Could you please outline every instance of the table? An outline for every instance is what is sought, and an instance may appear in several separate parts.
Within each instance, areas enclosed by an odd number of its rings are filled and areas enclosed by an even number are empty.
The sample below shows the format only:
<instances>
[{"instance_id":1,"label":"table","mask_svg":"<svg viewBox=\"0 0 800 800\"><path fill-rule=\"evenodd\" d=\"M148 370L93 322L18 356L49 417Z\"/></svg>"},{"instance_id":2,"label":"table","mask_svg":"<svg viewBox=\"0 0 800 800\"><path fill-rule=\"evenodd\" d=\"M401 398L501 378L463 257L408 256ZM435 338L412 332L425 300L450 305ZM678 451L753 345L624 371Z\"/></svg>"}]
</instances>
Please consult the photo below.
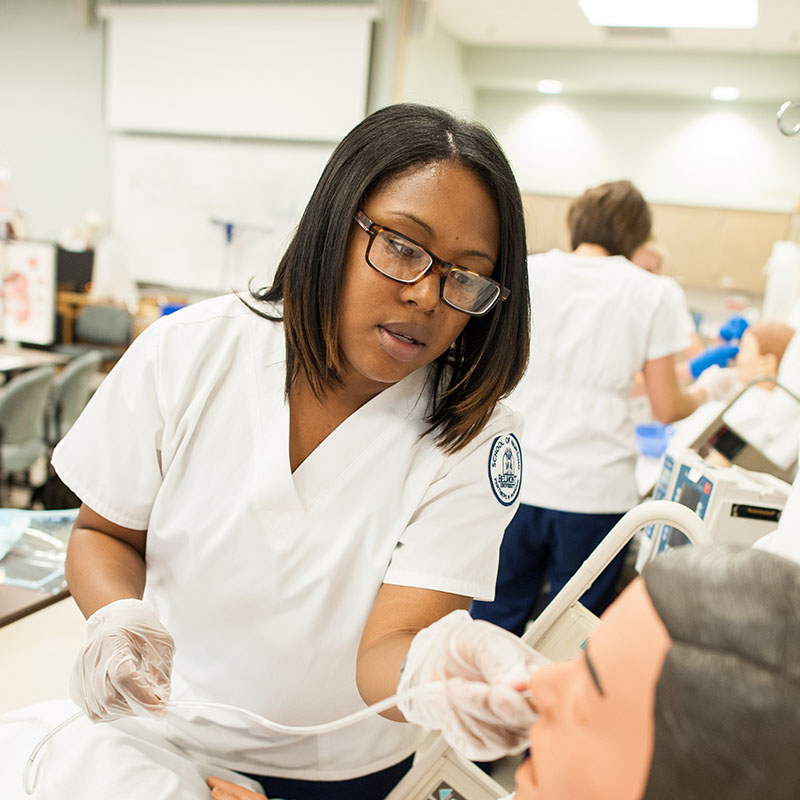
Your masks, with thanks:
<instances>
[{"instance_id":1,"label":"table","mask_svg":"<svg viewBox=\"0 0 800 800\"><path fill-rule=\"evenodd\" d=\"M0 345L0 372L7 373L12 373L45 365L62 366L68 362L69 356L65 354L5 343Z\"/></svg>"},{"instance_id":2,"label":"table","mask_svg":"<svg viewBox=\"0 0 800 800\"><path fill-rule=\"evenodd\" d=\"M0 627L7 625L69 596L69 591L64 589L56 594L50 594L19 587L0 585Z\"/></svg>"},{"instance_id":3,"label":"table","mask_svg":"<svg viewBox=\"0 0 800 800\"><path fill-rule=\"evenodd\" d=\"M79 509L33 510L5 508L0 510L0 525L5 532L12 531L11 540L7 539L0 560L0 627L8 624L69 596L64 575L64 556L72 526Z\"/></svg>"}]
</instances>

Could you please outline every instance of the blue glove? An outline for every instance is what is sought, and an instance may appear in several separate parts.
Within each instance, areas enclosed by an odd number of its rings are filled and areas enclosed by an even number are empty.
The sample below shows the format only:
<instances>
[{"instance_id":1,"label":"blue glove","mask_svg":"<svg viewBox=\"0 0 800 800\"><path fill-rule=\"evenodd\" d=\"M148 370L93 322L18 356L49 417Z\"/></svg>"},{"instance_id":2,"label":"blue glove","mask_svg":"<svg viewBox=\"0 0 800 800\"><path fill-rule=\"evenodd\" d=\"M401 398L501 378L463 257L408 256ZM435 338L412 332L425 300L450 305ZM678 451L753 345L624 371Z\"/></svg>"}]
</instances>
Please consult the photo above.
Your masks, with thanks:
<instances>
[{"instance_id":1,"label":"blue glove","mask_svg":"<svg viewBox=\"0 0 800 800\"><path fill-rule=\"evenodd\" d=\"M728 342L739 341L750 323L743 317L739 315L734 315L727 320L719 329L719 337Z\"/></svg>"},{"instance_id":2,"label":"blue glove","mask_svg":"<svg viewBox=\"0 0 800 800\"><path fill-rule=\"evenodd\" d=\"M738 346L728 345L718 345L709 347L688 361L690 372L693 378L697 379L705 370L714 365L725 367L735 358L739 351Z\"/></svg>"}]
</instances>

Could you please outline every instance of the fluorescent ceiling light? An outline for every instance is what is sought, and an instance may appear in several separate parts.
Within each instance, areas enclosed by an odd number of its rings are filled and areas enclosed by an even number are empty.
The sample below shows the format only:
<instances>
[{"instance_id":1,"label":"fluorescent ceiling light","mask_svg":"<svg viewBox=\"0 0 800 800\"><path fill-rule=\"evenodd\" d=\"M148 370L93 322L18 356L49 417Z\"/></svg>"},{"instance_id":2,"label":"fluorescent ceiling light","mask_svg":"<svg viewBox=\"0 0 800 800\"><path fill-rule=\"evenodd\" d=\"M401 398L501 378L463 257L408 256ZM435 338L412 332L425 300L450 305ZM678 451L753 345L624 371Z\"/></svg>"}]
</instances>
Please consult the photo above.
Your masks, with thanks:
<instances>
[{"instance_id":1,"label":"fluorescent ceiling light","mask_svg":"<svg viewBox=\"0 0 800 800\"><path fill-rule=\"evenodd\" d=\"M727 86L721 86L711 89L711 96L714 100L723 101L733 101L739 98L740 92L739 88Z\"/></svg>"},{"instance_id":2,"label":"fluorescent ceiling light","mask_svg":"<svg viewBox=\"0 0 800 800\"><path fill-rule=\"evenodd\" d=\"M756 27L758 20L758 0L579 0L579 6L592 25L610 27L643 27L744 29Z\"/></svg>"},{"instance_id":3,"label":"fluorescent ceiling light","mask_svg":"<svg viewBox=\"0 0 800 800\"><path fill-rule=\"evenodd\" d=\"M548 94L559 94L562 90L562 84L559 80L544 79L537 82L536 86L537 92Z\"/></svg>"}]
</instances>

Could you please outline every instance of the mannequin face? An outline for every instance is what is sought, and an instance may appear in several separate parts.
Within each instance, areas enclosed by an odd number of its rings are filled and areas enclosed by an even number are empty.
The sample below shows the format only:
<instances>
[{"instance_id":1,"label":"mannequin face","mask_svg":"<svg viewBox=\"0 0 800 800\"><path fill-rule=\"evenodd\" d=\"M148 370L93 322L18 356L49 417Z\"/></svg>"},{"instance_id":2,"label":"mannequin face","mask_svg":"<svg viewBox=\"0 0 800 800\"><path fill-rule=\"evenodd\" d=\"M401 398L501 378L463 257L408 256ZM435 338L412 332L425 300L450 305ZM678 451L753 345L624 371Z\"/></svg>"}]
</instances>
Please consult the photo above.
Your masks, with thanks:
<instances>
[{"instance_id":1,"label":"mannequin face","mask_svg":"<svg viewBox=\"0 0 800 800\"><path fill-rule=\"evenodd\" d=\"M530 737L531 757L516 770L516 800L639 800L645 789L653 751L655 689L671 640L652 604L641 579L636 579L606 612L583 653L568 661L549 665L532 674L530 688L540 716L532 727Z\"/></svg>"},{"instance_id":2,"label":"mannequin face","mask_svg":"<svg viewBox=\"0 0 800 800\"><path fill-rule=\"evenodd\" d=\"M759 339L751 330L746 330L742 336L739 347L739 352L736 358L735 363L740 380L745 384L757 378L767 376L773 376L777 375L778 359L773 353L762 354Z\"/></svg>"}]
</instances>

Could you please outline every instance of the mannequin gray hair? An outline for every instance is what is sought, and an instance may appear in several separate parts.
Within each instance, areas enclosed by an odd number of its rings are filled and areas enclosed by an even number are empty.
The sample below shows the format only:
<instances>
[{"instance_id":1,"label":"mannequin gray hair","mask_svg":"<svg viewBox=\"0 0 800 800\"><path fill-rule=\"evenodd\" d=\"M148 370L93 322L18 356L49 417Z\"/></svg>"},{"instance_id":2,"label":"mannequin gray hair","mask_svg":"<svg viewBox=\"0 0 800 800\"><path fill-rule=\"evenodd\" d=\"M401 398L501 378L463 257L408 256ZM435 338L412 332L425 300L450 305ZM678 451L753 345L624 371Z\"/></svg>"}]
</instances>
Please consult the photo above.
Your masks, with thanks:
<instances>
[{"instance_id":1,"label":"mannequin gray hair","mask_svg":"<svg viewBox=\"0 0 800 800\"><path fill-rule=\"evenodd\" d=\"M756 798L787 800L800 798L800 766L796 749L800 736L800 564L757 550L728 546L698 548L686 546L663 555L649 564L643 577L649 595L672 640L656 689L654 750L647 787L642 800L749 800Z\"/></svg>"}]
</instances>

